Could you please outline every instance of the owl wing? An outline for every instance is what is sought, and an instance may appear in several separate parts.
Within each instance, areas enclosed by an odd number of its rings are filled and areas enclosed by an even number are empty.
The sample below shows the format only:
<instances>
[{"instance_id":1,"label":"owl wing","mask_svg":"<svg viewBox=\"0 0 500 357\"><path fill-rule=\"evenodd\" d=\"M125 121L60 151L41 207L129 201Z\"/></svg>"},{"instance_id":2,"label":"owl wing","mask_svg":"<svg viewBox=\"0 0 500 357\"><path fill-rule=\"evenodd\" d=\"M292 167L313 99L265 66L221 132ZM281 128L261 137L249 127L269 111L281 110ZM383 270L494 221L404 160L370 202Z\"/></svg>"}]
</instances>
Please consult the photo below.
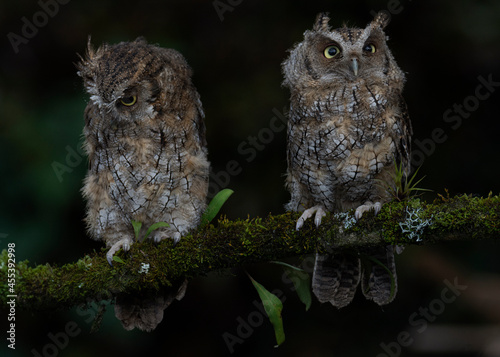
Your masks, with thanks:
<instances>
[{"instance_id":1,"label":"owl wing","mask_svg":"<svg viewBox=\"0 0 500 357\"><path fill-rule=\"evenodd\" d=\"M195 122L196 132L199 138L199 142L200 142L202 147L206 148L207 146L206 135L206 131L205 118L202 106L200 101L198 106L197 104L198 116L197 114L195 118Z\"/></svg>"},{"instance_id":2,"label":"owl wing","mask_svg":"<svg viewBox=\"0 0 500 357\"><path fill-rule=\"evenodd\" d=\"M391 302L395 297L397 290L397 278L393 247L389 245L390 246L371 248L364 251L364 255L376 260L378 264L369 262L364 264L361 279L362 291L366 298L375 302L379 305L385 305ZM401 95L399 98L399 114L397 121L399 124L395 134L397 136L395 162L403 165L405 174L408 178L411 172L411 144L412 128L406 103Z\"/></svg>"},{"instance_id":3,"label":"owl wing","mask_svg":"<svg viewBox=\"0 0 500 357\"><path fill-rule=\"evenodd\" d=\"M399 105L400 111L398 121L400 124L399 129L396 134L398 138L396 142L396 163L402 163L405 170L406 175L409 176L411 169L411 139L413 132L407 106L404 98L400 95L399 101Z\"/></svg>"}]
</instances>

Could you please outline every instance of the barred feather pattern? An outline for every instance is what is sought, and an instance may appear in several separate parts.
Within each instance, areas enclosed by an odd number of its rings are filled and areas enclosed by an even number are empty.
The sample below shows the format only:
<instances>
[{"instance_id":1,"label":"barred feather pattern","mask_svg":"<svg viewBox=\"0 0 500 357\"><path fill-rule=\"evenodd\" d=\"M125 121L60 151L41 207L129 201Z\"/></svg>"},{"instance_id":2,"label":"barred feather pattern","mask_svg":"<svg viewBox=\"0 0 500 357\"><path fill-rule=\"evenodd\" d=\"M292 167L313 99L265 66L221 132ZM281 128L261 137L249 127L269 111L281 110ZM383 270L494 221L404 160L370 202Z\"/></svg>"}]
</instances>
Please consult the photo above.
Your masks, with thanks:
<instances>
[{"instance_id":1,"label":"barred feather pattern","mask_svg":"<svg viewBox=\"0 0 500 357\"><path fill-rule=\"evenodd\" d=\"M406 105L402 96L405 77L387 45L387 37L383 30L389 21L389 14L381 11L364 29L344 27L332 30L328 24L329 19L326 13L319 14L313 29L305 32L303 41L293 46L287 59L283 62L284 84L290 91L290 107L287 134L287 161L288 165L286 185L291 195L289 203L285 206L287 210L303 212L296 225L298 230L312 216L318 226L326 212L344 212L354 208L357 220L369 210L379 211L382 205L390 200L390 195L378 181L391 182L395 162L402 164L407 175L410 171L411 128ZM331 252L317 255L312 284L313 290L319 301L324 302L328 301L339 308L348 305L354 297L358 285L362 280L362 290L366 297L380 305L388 304L394 298L397 288L393 249L389 247L374 247L365 252ZM366 264L364 257L371 257L380 264Z\"/></svg>"}]
</instances>

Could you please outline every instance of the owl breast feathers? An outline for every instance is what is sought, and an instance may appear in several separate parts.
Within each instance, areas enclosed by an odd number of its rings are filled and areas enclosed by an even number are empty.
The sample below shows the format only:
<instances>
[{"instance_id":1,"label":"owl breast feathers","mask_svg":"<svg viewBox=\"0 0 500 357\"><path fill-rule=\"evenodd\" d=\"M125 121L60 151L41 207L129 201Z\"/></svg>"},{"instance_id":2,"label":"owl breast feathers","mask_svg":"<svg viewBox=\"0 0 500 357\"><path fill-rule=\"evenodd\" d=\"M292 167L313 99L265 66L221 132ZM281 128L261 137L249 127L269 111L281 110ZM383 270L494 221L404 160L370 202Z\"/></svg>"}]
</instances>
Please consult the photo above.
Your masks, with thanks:
<instances>
[{"instance_id":1,"label":"owl breast feathers","mask_svg":"<svg viewBox=\"0 0 500 357\"><path fill-rule=\"evenodd\" d=\"M291 50L289 58L283 64L285 77L284 84L291 90L291 102L288 132L288 184L293 197L287 208L293 210L300 210L322 203L327 210L344 210L359 206L366 201L387 201L384 190L378 190L375 179L385 179L388 170L392 170L394 161L408 163L410 127L402 94L404 75L397 65L387 45L383 28L389 19L382 12L366 29L342 28L332 31L328 25L328 16L320 14L312 31L306 31L304 40Z\"/></svg>"},{"instance_id":2,"label":"owl breast feathers","mask_svg":"<svg viewBox=\"0 0 500 357\"><path fill-rule=\"evenodd\" d=\"M154 231L151 236L156 242L168 238L178 241L182 235L199 224L201 215L204 210L208 184L209 167L205 138L204 115L199 95L191 81L191 71L185 60L178 52L148 44L141 38L135 41L110 45L105 44L95 51L89 43L87 58L77 65L90 99L85 111L85 148L89 158L89 169L84 183L83 194L87 201L86 223L92 238L104 240L110 249L107 256L110 262L113 255L120 248L129 249L134 240L134 232L131 221L142 222L141 238L149 226L158 222L166 222L169 226Z\"/></svg>"},{"instance_id":3,"label":"owl breast feathers","mask_svg":"<svg viewBox=\"0 0 500 357\"><path fill-rule=\"evenodd\" d=\"M405 79L386 43L386 36L383 30L389 21L389 14L381 11L365 29L344 27L337 29L330 29L328 14L318 14L313 30L305 31L304 40L291 49L289 57L283 62L284 84L291 92L289 117L287 157L288 168L286 185L292 195L286 209L303 212L297 223L298 230L309 217L315 216L315 222L318 226L327 211L340 212L356 207L355 215L358 219L368 210L373 209L378 212L382 204L388 201L390 197L377 180L390 181L394 168L394 162L401 162L408 174L409 167L411 128L402 94ZM329 301L336 306L343 306L350 301L359 280L359 259L343 258L335 261L326 256L317 256L313 287L320 301ZM393 265L393 259L389 256L383 260Z\"/></svg>"}]
</instances>

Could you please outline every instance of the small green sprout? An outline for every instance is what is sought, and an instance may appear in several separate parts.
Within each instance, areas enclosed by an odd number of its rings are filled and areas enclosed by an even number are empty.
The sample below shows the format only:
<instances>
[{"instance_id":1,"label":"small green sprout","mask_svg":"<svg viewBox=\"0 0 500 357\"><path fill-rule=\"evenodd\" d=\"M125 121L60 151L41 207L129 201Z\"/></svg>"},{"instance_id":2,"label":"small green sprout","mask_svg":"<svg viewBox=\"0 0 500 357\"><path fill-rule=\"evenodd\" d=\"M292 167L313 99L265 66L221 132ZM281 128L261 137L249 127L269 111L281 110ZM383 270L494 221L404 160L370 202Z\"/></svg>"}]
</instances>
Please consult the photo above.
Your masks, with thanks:
<instances>
[{"instance_id":1,"label":"small green sprout","mask_svg":"<svg viewBox=\"0 0 500 357\"><path fill-rule=\"evenodd\" d=\"M200 227L204 227L212 221L218 213L223 205L227 200L233 193L234 191L230 189L223 189L212 199L203 215L202 215Z\"/></svg>"},{"instance_id":2,"label":"small green sprout","mask_svg":"<svg viewBox=\"0 0 500 357\"><path fill-rule=\"evenodd\" d=\"M395 169L392 175L393 181L389 182L377 179L378 183L377 184L386 190L395 200L399 201L403 201L414 195L417 192L432 191L432 190L416 187L425 177L420 178L418 181L414 182L417 177L418 172L420 168L420 166L409 179L404 167L403 166L402 162L398 165L394 160L394 165Z\"/></svg>"},{"instance_id":3,"label":"small green sprout","mask_svg":"<svg viewBox=\"0 0 500 357\"><path fill-rule=\"evenodd\" d=\"M148 237L153 231L162 227L169 227L169 224L165 222L158 222L151 225L146 232L146 233L143 240L146 240ZM132 220L131 222L133 227L136 241L140 241L140 233L142 226L142 222Z\"/></svg>"}]
</instances>

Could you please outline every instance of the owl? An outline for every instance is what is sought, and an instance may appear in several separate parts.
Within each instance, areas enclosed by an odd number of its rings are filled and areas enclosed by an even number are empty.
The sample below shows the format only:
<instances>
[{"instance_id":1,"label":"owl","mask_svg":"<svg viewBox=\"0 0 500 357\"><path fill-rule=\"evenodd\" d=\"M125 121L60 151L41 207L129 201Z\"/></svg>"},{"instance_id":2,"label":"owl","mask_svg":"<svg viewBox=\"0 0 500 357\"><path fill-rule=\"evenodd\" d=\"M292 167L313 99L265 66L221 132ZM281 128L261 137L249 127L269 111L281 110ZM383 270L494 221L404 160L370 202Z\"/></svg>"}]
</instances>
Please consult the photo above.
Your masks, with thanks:
<instances>
[{"instance_id":1,"label":"owl","mask_svg":"<svg viewBox=\"0 0 500 357\"><path fill-rule=\"evenodd\" d=\"M397 64L388 46L384 30L390 19L388 12L379 12L364 29L347 27L330 29L328 13L319 13L312 30L305 31L303 41L293 47L287 59L283 62L284 84L290 91L291 96L287 134L287 161L288 165L286 185L291 194L291 200L286 206L286 210L302 212L295 226L299 230L307 219L312 218L318 227L327 212L344 212L355 208L355 217L359 220L365 212L373 210L376 215L384 204L392 198L379 182L391 182L395 162L403 165L406 175L410 170L410 150L411 126L402 94L405 78L404 74ZM364 296L382 306L392 301L397 289L394 255L392 246L382 247L374 247L364 251L317 254L312 282L313 291L320 302L329 302L338 308L349 305L361 280ZM361 264L360 257L371 256L383 264Z\"/></svg>"},{"instance_id":2,"label":"owl","mask_svg":"<svg viewBox=\"0 0 500 357\"><path fill-rule=\"evenodd\" d=\"M181 237L197 226L206 207L209 173L205 133L204 114L199 95L191 80L192 72L183 56L175 50L162 48L149 44L142 37L132 42L124 42L113 45L104 44L96 50L89 43L87 56L77 65L78 72L90 97L85 113L84 144L89 161L89 167L82 191L87 204L86 222L90 236L97 240L103 240L109 248L107 259L111 265L113 256L119 249L127 251L134 242L135 236L132 221L142 222L140 237L144 237L147 229L154 223L165 222L169 225L156 230L148 236L156 242L170 238L176 243Z\"/></svg>"}]
</instances>

